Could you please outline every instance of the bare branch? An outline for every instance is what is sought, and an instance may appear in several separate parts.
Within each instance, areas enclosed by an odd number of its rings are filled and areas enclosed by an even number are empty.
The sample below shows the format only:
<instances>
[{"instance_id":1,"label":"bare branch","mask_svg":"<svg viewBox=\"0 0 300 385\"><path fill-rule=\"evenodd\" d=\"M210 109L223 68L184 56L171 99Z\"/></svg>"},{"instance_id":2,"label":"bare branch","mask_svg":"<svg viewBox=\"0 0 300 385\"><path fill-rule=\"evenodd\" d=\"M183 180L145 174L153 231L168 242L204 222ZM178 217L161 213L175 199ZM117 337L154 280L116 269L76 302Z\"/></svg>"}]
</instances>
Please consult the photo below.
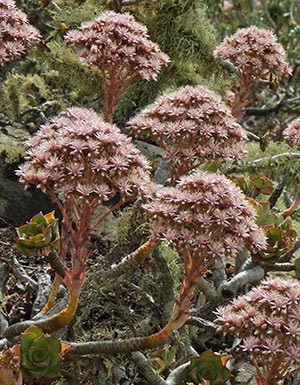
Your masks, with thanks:
<instances>
[{"instance_id":1,"label":"bare branch","mask_svg":"<svg viewBox=\"0 0 300 385\"><path fill-rule=\"evenodd\" d=\"M5 257L3 254L0 249L0 260L4 262L8 265L11 270L12 274L19 280L23 283L29 283L33 291L37 291L38 287L38 286L37 282L30 277L26 272L24 268L20 265L14 252L10 247L9 249L5 250Z\"/></svg>"},{"instance_id":2,"label":"bare branch","mask_svg":"<svg viewBox=\"0 0 300 385\"><path fill-rule=\"evenodd\" d=\"M116 279L120 277L121 275L130 273L140 266L143 261L152 253L158 242L151 238L150 239L133 252L125 257L118 263L112 265L110 270L104 272L101 278L102 281L105 282L108 280Z\"/></svg>"},{"instance_id":3,"label":"bare branch","mask_svg":"<svg viewBox=\"0 0 300 385\"><path fill-rule=\"evenodd\" d=\"M185 323L188 325L195 326L200 328L204 328L208 330L210 330L214 332L217 330L217 325L214 323L208 320L199 317L195 317L193 316Z\"/></svg>"},{"instance_id":4,"label":"bare branch","mask_svg":"<svg viewBox=\"0 0 300 385\"><path fill-rule=\"evenodd\" d=\"M51 280L50 275L46 273L43 273L39 275L38 280L38 288L36 298L33 304L33 305L31 313L31 317L32 317L38 313L43 307L47 302L50 293L51 287Z\"/></svg>"},{"instance_id":5,"label":"bare branch","mask_svg":"<svg viewBox=\"0 0 300 385\"><path fill-rule=\"evenodd\" d=\"M289 168L286 168L283 174L283 176L281 180L278 184L269 198L270 208L273 208L278 200L283 191L286 184L289 173Z\"/></svg>"},{"instance_id":6,"label":"bare branch","mask_svg":"<svg viewBox=\"0 0 300 385\"><path fill-rule=\"evenodd\" d=\"M265 275L265 270L260 266L256 266L243 271L242 271L237 274L229 281L225 283L221 286L220 285L219 290L223 297L228 298L233 298L236 294L238 290L247 284L254 282L257 282L263 279Z\"/></svg>"},{"instance_id":7,"label":"bare branch","mask_svg":"<svg viewBox=\"0 0 300 385\"><path fill-rule=\"evenodd\" d=\"M287 158L287 161L291 159L300 159L300 153L290 152L284 152L286 153L275 154L277 155L266 157L260 158L248 163L245 163L240 166L235 166L225 171L226 176L227 175L233 173L246 171L248 169L255 168L253 167L259 166L260 163L267 162L271 162L281 158Z\"/></svg>"},{"instance_id":8,"label":"bare branch","mask_svg":"<svg viewBox=\"0 0 300 385\"><path fill-rule=\"evenodd\" d=\"M300 239L297 239L295 243L291 249L279 258L279 263L282 263L290 260L291 257L293 257L295 252L299 249L300 245Z\"/></svg>"},{"instance_id":9,"label":"bare branch","mask_svg":"<svg viewBox=\"0 0 300 385\"><path fill-rule=\"evenodd\" d=\"M122 6L125 6L139 3L140 2L144 0L122 0Z\"/></svg>"},{"instance_id":10,"label":"bare branch","mask_svg":"<svg viewBox=\"0 0 300 385\"><path fill-rule=\"evenodd\" d=\"M146 357L140 352L139 351L132 353L131 358L131 359L135 364L138 368L140 374L152 385L167 385L166 381L157 373L154 371Z\"/></svg>"},{"instance_id":11,"label":"bare branch","mask_svg":"<svg viewBox=\"0 0 300 385\"><path fill-rule=\"evenodd\" d=\"M61 310L66 308L68 300L69 299L65 297L60 300L50 311L51 316L46 318L40 316L40 313L34 317L39 317L35 319L16 323L17 324L10 325L3 333L4 337L10 340L16 336L20 334L29 327L33 325L37 326L41 328L46 332L48 332L47 327L55 320L57 315Z\"/></svg>"},{"instance_id":12,"label":"bare branch","mask_svg":"<svg viewBox=\"0 0 300 385\"><path fill-rule=\"evenodd\" d=\"M225 262L224 258L217 260L213 265L211 271L212 269L213 279L215 287L219 287L223 282L227 280L227 277L225 269Z\"/></svg>"},{"instance_id":13,"label":"bare branch","mask_svg":"<svg viewBox=\"0 0 300 385\"><path fill-rule=\"evenodd\" d=\"M166 385L181 385L182 383L182 379L181 374L186 367L190 365L190 361L179 366L170 373L166 380Z\"/></svg>"},{"instance_id":14,"label":"bare branch","mask_svg":"<svg viewBox=\"0 0 300 385\"><path fill-rule=\"evenodd\" d=\"M152 256L157 265L162 277L163 277L162 304L161 303L162 318L163 322L167 322L171 313L173 307L174 301L174 280L171 272L165 259L159 250L156 248L153 253Z\"/></svg>"},{"instance_id":15,"label":"bare branch","mask_svg":"<svg viewBox=\"0 0 300 385\"><path fill-rule=\"evenodd\" d=\"M208 283L202 276L198 282L198 288L205 296L208 302L213 303L217 301L218 295L216 291L213 286Z\"/></svg>"},{"instance_id":16,"label":"bare branch","mask_svg":"<svg viewBox=\"0 0 300 385\"><path fill-rule=\"evenodd\" d=\"M278 112L284 103L283 103L286 98L286 95L283 95L277 104L271 107L265 108L254 108L248 107L244 108L244 111L245 115L249 115L264 116L268 115L274 112Z\"/></svg>"}]
</instances>

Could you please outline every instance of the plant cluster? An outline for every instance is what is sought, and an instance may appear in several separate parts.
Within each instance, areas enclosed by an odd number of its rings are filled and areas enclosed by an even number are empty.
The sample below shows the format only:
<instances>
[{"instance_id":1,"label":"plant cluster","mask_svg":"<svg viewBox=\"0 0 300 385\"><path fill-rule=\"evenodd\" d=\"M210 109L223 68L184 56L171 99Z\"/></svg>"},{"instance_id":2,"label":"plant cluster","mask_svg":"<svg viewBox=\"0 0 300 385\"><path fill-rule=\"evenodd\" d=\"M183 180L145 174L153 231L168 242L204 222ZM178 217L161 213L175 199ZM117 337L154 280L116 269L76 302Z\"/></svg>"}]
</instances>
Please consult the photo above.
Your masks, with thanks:
<instances>
[{"instance_id":1,"label":"plant cluster","mask_svg":"<svg viewBox=\"0 0 300 385\"><path fill-rule=\"evenodd\" d=\"M135 21L135 19L130 14L119 14L107 11L91 22L84 23L79 30L74 30L67 33L65 40L70 46L75 47L78 54L89 66L93 65L97 67L102 75L105 95L105 101L103 113L107 121L112 122L112 117L121 96L125 90L132 82L138 78L146 80L157 79L157 76L163 66L167 64L169 60L168 56L159 49L158 45L152 42L149 38L146 27Z\"/></svg>"},{"instance_id":2,"label":"plant cluster","mask_svg":"<svg viewBox=\"0 0 300 385\"><path fill-rule=\"evenodd\" d=\"M234 256L246 246L257 251L266 248L266 242L264 232L255 223L256 212L247 201L241 190L222 175L212 174L201 171L191 175L183 177L177 182L176 187L170 187L160 188L147 204L143 206L153 220L153 237L168 241L176 250L184 262L184 276L179 296L175 304L170 322L174 330L182 326L190 316L189 309L198 281L217 260L229 255Z\"/></svg>"},{"instance_id":3,"label":"plant cluster","mask_svg":"<svg viewBox=\"0 0 300 385\"><path fill-rule=\"evenodd\" d=\"M216 57L225 60L229 60L246 76L251 70L251 75L256 78L259 78L263 72L267 71L275 74L288 75L291 73L291 69L286 61L287 57L286 53L282 45L277 40L276 36L269 30L262 29L252 25L251 27L239 29L236 33L231 36L226 37L222 43L216 48L215 53Z\"/></svg>"},{"instance_id":4,"label":"plant cluster","mask_svg":"<svg viewBox=\"0 0 300 385\"><path fill-rule=\"evenodd\" d=\"M70 202L81 203L80 207L86 209L90 206L91 213L99 205L112 199L118 192L123 200L136 196L148 180L149 172L149 164L132 143L131 139L123 135L116 126L105 122L92 110L74 107L69 109L65 115L54 118L50 123L42 126L37 134L26 144L27 148L26 162L22 165L17 173L21 181L27 187L34 185L51 195L55 194L66 206L74 204Z\"/></svg>"},{"instance_id":5,"label":"plant cluster","mask_svg":"<svg viewBox=\"0 0 300 385\"><path fill-rule=\"evenodd\" d=\"M142 138L149 137L165 150L171 177L172 185L179 178L206 161L218 159L227 159L240 160L245 154L245 141L246 135L243 129L233 118L228 108L215 93L200 85L195 87L187 86L181 88L173 93L162 96L129 121L128 127L131 132Z\"/></svg>"},{"instance_id":6,"label":"plant cluster","mask_svg":"<svg viewBox=\"0 0 300 385\"><path fill-rule=\"evenodd\" d=\"M254 365L257 371L257 383L260 385L267 385L276 384L280 381L291 376L300 370L300 361L299 357L300 345L299 331L300 331L299 313L300 285L298 282L294 282L277 278L264 281L260 285L244 295L234 299L230 305L218 308L216 321L221 325L220 330L225 334L233 334L243 339L243 350L249 354Z\"/></svg>"},{"instance_id":7,"label":"plant cluster","mask_svg":"<svg viewBox=\"0 0 300 385\"><path fill-rule=\"evenodd\" d=\"M2 66L7 62L11 61L14 57L25 53L27 48L40 41L41 37L37 29L28 23L28 19L25 13L16 7L14 0L1 0L0 3L0 65Z\"/></svg>"},{"instance_id":8,"label":"plant cluster","mask_svg":"<svg viewBox=\"0 0 300 385\"><path fill-rule=\"evenodd\" d=\"M189 176L182 177L177 183L175 187L166 187L159 189L149 203L144 204L143 207L153 219L153 231L156 237L167 240L177 251L180 255L184 255L199 264L198 269L212 264L215 258L220 258L225 255L233 255L237 253L247 244L259 250L265 248L265 239L264 234L255 223L256 212L239 188L233 183L222 175L214 174L200 171Z\"/></svg>"},{"instance_id":9,"label":"plant cluster","mask_svg":"<svg viewBox=\"0 0 300 385\"><path fill-rule=\"evenodd\" d=\"M283 135L284 139L292 146L299 146L300 142L300 118L296 118L291 122L289 124L285 130L284 129Z\"/></svg>"},{"instance_id":10,"label":"plant cluster","mask_svg":"<svg viewBox=\"0 0 300 385\"><path fill-rule=\"evenodd\" d=\"M253 86L259 79L270 78L277 75L284 76L288 76L292 74L292 69L286 61L287 57L283 46L277 41L277 37L269 30L262 29L255 26L251 26L247 28L241 28L231 36L226 37L222 43L215 49L214 54L217 58L224 60L229 60L235 67L238 71L239 75L239 83L231 91L228 96L228 103L232 109L232 113L235 117L239 117L243 115L244 109L251 101L251 93Z\"/></svg>"},{"instance_id":11,"label":"plant cluster","mask_svg":"<svg viewBox=\"0 0 300 385\"><path fill-rule=\"evenodd\" d=\"M110 202L113 198L117 198L117 203L111 207L110 213L121 207L126 202L133 200L140 193L147 193L147 185L149 181L149 164L132 143L131 139L124 136L116 126L105 122L94 111L82 108L70 108L65 116L56 117L48 124L42 126L38 133L27 143L27 160L17 172L21 181L26 186L35 185L43 191L47 192L60 209L63 216L62 236L59 241L59 253L61 261L65 261L70 250L72 267L61 274L61 268L57 273L64 280L70 295L69 305L65 313L60 314L54 322L60 326L70 322L77 308L81 288L85 280L87 259L90 253L88 245L91 232L108 214L96 219L95 210L106 202ZM22 250L25 242L27 248L39 249L39 242L34 242L34 234L47 247L47 234L41 234L41 229L34 223L25 225L24 231L19 227L18 234L25 235L25 239L21 239L17 245ZM53 240L52 223L48 224L46 216L39 219L46 228L43 233L50 232ZM50 303L46 306L45 311L52 307L59 285L57 283ZM50 330L54 329L55 325L49 325Z\"/></svg>"}]
</instances>

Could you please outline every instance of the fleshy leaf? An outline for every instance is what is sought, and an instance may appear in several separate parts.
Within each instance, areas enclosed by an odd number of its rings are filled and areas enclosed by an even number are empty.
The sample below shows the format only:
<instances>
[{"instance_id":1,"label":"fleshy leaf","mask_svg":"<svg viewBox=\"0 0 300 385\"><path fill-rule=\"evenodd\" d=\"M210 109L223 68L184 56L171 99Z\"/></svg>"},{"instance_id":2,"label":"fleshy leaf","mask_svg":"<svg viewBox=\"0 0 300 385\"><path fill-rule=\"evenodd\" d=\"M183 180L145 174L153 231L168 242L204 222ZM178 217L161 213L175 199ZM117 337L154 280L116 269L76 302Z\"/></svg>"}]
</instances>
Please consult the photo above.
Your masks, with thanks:
<instances>
[{"instance_id":1,"label":"fleshy leaf","mask_svg":"<svg viewBox=\"0 0 300 385\"><path fill-rule=\"evenodd\" d=\"M251 181L253 182L255 186L261 193L265 195L269 195L272 194L274 187L274 182L266 176L264 174L258 173L251 177Z\"/></svg>"},{"instance_id":2,"label":"fleshy leaf","mask_svg":"<svg viewBox=\"0 0 300 385\"><path fill-rule=\"evenodd\" d=\"M61 358L60 354L61 348L61 344L59 340L53 337L47 337L39 327L35 326L30 326L21 336L20 354L21 356L21 368L24 378L32 379L55 378L59 376L61 368L60 362Z\"/></svg>"},{"instance_id":3,"label":"fleshy leaf","mask_svg":"<svg viewBox=\"0 0 300 385\"><path fill-rule=\"evenodd\" d=\"M203 379L207 384L216 385L225 385L231 376L229 369L225 366L230 357L228 356L222 358L219 354L215 353L210 350L204 352L198 357L192 358L190 364L182 373L182 377L185 382L190 382L196 385L203 382Z\"/></svg>"},{"instance_id":4,"label":"fleshy leaf","mask_svg":"<svg viewBox=\"0 0 300 385\"><path fill-rule=\"evenodd\" d=\"M54 211L44 215L40 213L36 215L28 222L24 225L17 228L18 239L16 243L15 248L19 251L28 256L32 256L43 255L47 256L53 250L57 248L59 243L59 231L58 226L57 219L54 218Z\"/></svg>"}]
</instances>

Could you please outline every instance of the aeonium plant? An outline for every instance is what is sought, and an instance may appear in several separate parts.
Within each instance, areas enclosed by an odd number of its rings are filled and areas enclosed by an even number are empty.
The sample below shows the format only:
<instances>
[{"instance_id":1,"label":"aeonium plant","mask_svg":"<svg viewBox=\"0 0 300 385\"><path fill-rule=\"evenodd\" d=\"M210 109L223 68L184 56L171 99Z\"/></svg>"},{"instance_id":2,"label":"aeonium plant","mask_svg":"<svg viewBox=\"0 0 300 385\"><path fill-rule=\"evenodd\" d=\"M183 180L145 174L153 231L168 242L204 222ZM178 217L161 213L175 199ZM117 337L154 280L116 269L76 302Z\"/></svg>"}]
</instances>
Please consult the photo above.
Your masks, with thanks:
<instances>
[{"instance_id":1,"label":"aeonium plant","mask_svg":"<svg viewBox=\"0 0 300 385\"><path fill-rule=\"evenodd\" d=\"M21 334L20 353L20 362L22 374L24 379L33 379L37 380L46 379L53 379L60 376L61 366L61 355L62 347L61 343L57 338L45 336L42 330L35 326L31 326Z\"/></svg>"},{"instance_id":2,"label":"aeonium plant","mask_svg":"<svg viewBox=\"0 0 300 385\"><path fill-rule=\"evenodd\" d=\"M15 248L22 253L27 256L43 255L47 255L53 250L58 248L60 236L59 232L58 223L58 219L56 219L54 215L54 211L44 215L41 213L36 214L30 221L16 229L17 231L18 238L16 242Z\"/></svg>"},{"instance_id":3,"label":"aeonium plant","mask_svg":"<svg viewBox=\"0 0 300 385\"><path fill-rule=\"evenodd\" d=\"M231 36L226 37L222 43L215 49L214 55L218 58L224 60L228 60L236 67L239 77L239 83L231 91L228 96L228 103L231 108L233 116L237 118L241 117L244 113L244 109L251 101L251 93L253 86L258 80L275 76L291 76L292 70L287 61L287 55L282 45L278 41L276 36L272 31L254 26L246 28L242 28L238 30Z\"/></svg>"},{"instance_id":4,"label":"aeonium plant","mask_svg":"<svg viewBox=\"0 0 300 385\"><path fill-rule=\"evenodd\" d=\"M239 161L246 155L245 143L246 133L243 129L235 120L231 114L230 109L225 105L217 94L203 86L184 86L172 93L163 95L129 121L128 128L133 134L140 138L150 138L166 151L166 156L172 185L174 186L179 177L185 175L202 164L208 161L228 160Z\"/></svg>"},{"instance_id":5,"label":"aeonium plant","mask_svg":"<svg viewBox=\"0 0 300 385\"><path fill-rule=\"evenodd\" d=\"M62 214L62 222L58 248L58 252L61 262L65 265L66 259L70 254L71 263L61 275L69 292L69 302L66 309L52 319L50 323L44 322L42 327L45 332L51 332L69 323L74 317L78 304L80 292L86 276L86 263L90 253L88 244L91 232L110 214L129 202L134 201L139 194L148 194L150 167L147 161L133 144L131 139L122 134L117 126L107 123L93 110L82 108L69 108L65 114L54 118L47 124L43 125L35 136L26 143L27 150L26 161L17 172L21 181L27 187L34 185L49 195L58 206ZM57 232L53 231L54 221L49 215L45 217L39 215L19 230L22 240L19 244L23 251L25 245L28 249L33 246L31 241L44 243L52 240L52 235L56 238ZM106 214L97 217L97 208L105 204L109 205L115 200ZM53 305L56 292L59 286L56 281L54 293L51 297L51 305L47 309ZM13 333L9 328L5 331L7 337ZM148 252L152 251L155 244L151 243Z\"/></svg>"},{"instance_id":6,"label":"aeonium plant","mask_svg":"<svg viewBox=\"0 0 300 385\"><path fill-rule=\"evenodd\" d=\"M40 41L41 37L37 29L29 24L28 19L25 13L19 9L17 7L14 0L0 0L0 28L1 32L0 47L0 66L1 66L10 61L16 56L23 55L27 48Z\"/></svg>"},{"instance_id":7,"label":"aeonium plant","mask_svg":"<svg viewBox=\"0 0 300 385\"><path fill-rule=\"evenodd\" d=\"M39 327L32 325L21 334L21 339L20 344L16 344L11 348L5 348L0 355L0 385L20 385L34 381L45 384L52 383L54 379L60 377L62 359L65 353L70 349L69 346L61 342L58 338L46 336Z\"/></svg>"},{"instance_id":8,"label":"aeonium plant","mask_svg":"<svg viewBox=\"0 0 300 385\"><path fill-rule=\"evenodd\" d=\"M181 375L187 385L197 385L203 383L209 385L225 385L232 376L229 370L226 366L226 363L230 360L231 356L222 356L218 353L214 353L211 349L203 352L199 357L193 357L190 361L190 365L185 368Z\"/></svg>"},{"instance_id":9,"label":"aeonium plant","mask_svg":"<svg viewBox=\"0 0 300 385\"><path fill-rule=\"evenodd\" d=\"M66 35L65 39L68 45L74 48L82 60L89 66L93 66L97 67L103 79L104 91L105 97L103 111L105 120L112 123L115 110L121 96L129 85L137 79L150 80L156 80L159 73L162 67L166 66L169 61L169 57L160 50L159 46L151 41L146 27L136 21L132 15L125 13L116 13L112 11L106 11L94 20L82 24L79 29L69 31Z\"/></svg>"},{"instance_id":10,"label":"aeonium plant","mask_svg":"<svg viewBox=\"0 0 300 385\"><path fill-rule=\"evenodd\" d=\"M283 380L292 376L300 370L300 313L299 309L300 293L300 283L278 278L274 278L266 280L246 294L234 299L231 304L223 307L219 307L216 312L217 315L216 322L220 324L219 331L226 335L229 334L241 337L243 350L248 354L257 372L256 381L258 385L277 385Z\"/></svg>"},{"instance_id":11,"label":"aeonium plant","mask_svg":"<svg viewBox=\"0 0 300 385\"><path fill-rule=\"evenodd\" d=\"M181 327L190 316L189 309L198 281L217 260L225 258L229 256L233 257L245 247L253 251L263 250L266 246L266 240L263 230L255 223L256 213L254 208L247 200L245 196L237 186L223 175L199 171L190 175L180 178L175 187L158 188L149 201L143 206L153 223L153 236L161 240L167 241L178 253L184 263L184 276L179 296L174 306L172 317L169 323L173 330Z\"/></svg>"}]
</instances>

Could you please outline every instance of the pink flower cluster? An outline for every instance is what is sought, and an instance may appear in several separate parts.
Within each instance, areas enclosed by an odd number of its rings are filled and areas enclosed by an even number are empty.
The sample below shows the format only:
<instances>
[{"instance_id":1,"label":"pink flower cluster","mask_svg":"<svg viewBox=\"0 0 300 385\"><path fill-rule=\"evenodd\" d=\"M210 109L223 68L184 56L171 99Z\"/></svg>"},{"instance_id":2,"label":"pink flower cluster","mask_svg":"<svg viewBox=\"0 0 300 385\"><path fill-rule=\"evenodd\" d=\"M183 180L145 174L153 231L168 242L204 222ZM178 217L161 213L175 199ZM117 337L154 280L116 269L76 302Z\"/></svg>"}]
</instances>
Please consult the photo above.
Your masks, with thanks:
<instances>
[{"instance_id":1,"label":"pink flower cluster","mask_svg":"<svg viewBox=\"0 0 300 385\"><path fill-rule=\"evenodd\" d=\"M145 190L148 182L150 167L145 159L132 143L131 139L122 134L118 128L114 125L106 123L93 110L82 108L70 108L65 116L56 117L48 124L42 126L37 135L27 142L27 154L25 164L21 165L17 173L21 181L26 186L35 185L43 191L61 194L60 198L65 199L71 196L84 202L101 204L118 194L123 198L135 196L137 192Z\"/></svg>"},{"instance_id":2,"label":"pink flower cluster","mask_svg":"<svg viewBox=\"0 0 300 385\"><path fill-rule=\"evenodd\" d=\"M11 60L16 56L24 53L27 47L39 42L41 37L37 29L30 25L26 16L25 13L18 9L17 8L13 0L0 0L0 66Z\"/></svg>"},{"instance_id":3,"label":"pink flower cluster","mask_svg":"<svg viewBox=\"0 0 300 385\"><path fill-rule=\"evenodd\" d=\"M267 70L271 73L275 73L287 76L291 74L292 70L286 61L286 53L282 45L277 40L277 38L271 31L253 26L240 29L230 37L226 37L222 43L215 50L214 55L218 58L225 60L230 60L237 68L243 72L251 72L254 77L260 77L263 71Z\"/></svg>"},{"instance_id":4,"label":"pink flower cluster","mask_svg":"<svg viewBox=\"0 0 300 385\"><path fill-rule=\"evenodd\" d=\"M300 116L292 121L284 131L283 134L284 139L291 145L294 145L299 146L300 144Z\"/></svg>"},{"instance_id":5,"label":"pink flower cluster","mask_svg":"<svg viewBox=\"0 0 300 385\"><path fill-rule=\"evenodd\" d=\"M176 175L176 179L207 160L221 158L228 159L241 159L246 153L244 142L246 135L243 129L233 118L230 111L216 94L201 85L195 87L187 86L181 88L173 93L161 97L153 104L147 107L129 122L128 129L139 137L150 137L160 146L165 149L171 173Z\"/></svg>"},{"instance_id":6,"label":"pink flower cluster","mask_svg":"<svg viewBox=\"0 0 300 385\"><path fill-rule=\"evenodd\" d=\"M150 42L146 27L135 21L134 17L128 14L119 14L112 11L108 11L103 13L93 21L82 24L79 30L73 30L68 33L65 38L68 44L76 48L78 54L87 64L97 66L102 74L104 78L124 81L129 78L134 78L139 77L146 80L155 79L163 66L167 64L169 60L168 56L161 51L156 43Z\"/></svg>"},{"instance_id":7,"label":"pink flower cluster","mask_svg":"<svg viewBox=\"0 0 300 385\"><path fill-rule=\"evenodd\" d=\"M221 175L198 172L189 176L182 177L175 187L166 187L158 189L153 195L153 199L143 206L153 222L153 234L159 239L166 239L183 257L187 251L192 259L199 260L200 264L205 265L218 258L228 255L234 255L247 245L256 249L261 249L265 247L266 241L263 231L255 223L256 212L238 187L225 177Z\"/></svg>"},{"instance_id":8,"label":"pink flower cluster","mask_svg":"<svg viewBox=\"0 0 300 385\"><path fill-rule=\"evenodd\" d=\"M254 288L247 294L233 300L231 304L217 309L217 317L216 322L221 324L220 330L224 333L231 333L243 339L244 350L247 351L262 371L261 375L269 380L268 384L277 384L279 380L286 378L294 372L300 370L300 283L274 278L262 282L258 287Z\"/></svg>"}]
</instances>

